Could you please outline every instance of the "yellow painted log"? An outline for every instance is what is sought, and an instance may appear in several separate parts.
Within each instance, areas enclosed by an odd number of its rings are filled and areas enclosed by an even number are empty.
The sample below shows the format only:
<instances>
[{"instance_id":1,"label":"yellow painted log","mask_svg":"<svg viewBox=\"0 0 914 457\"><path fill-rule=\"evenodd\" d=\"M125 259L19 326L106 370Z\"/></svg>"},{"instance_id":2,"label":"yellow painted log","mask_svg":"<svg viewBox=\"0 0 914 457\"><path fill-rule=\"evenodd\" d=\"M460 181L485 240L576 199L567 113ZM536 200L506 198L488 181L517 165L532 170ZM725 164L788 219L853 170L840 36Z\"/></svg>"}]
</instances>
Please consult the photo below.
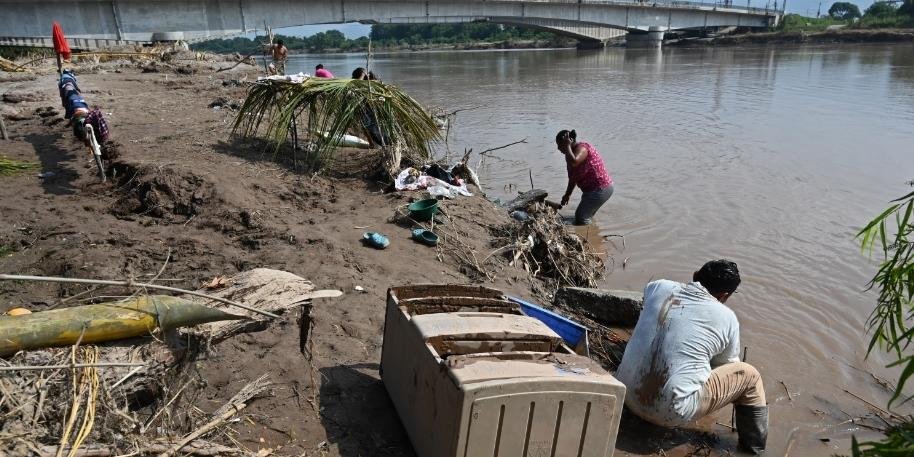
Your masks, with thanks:
<instances>
[{"instance_id":1,"label":"yellow painted log","mask_svg":"<svg viewBox=\"0 0 914 457\"><path fill-rule=\"evenodd\" d=\"M230 314L176 297L154 295L138 297L125 302L104 303L51 310L16 316L0 316L0 358L22 350L75 344L84 328L83 343L95 343L147 335L157 328L170 329L223 320L242 319L247 317Z\"/></svg>"}]
</instances>

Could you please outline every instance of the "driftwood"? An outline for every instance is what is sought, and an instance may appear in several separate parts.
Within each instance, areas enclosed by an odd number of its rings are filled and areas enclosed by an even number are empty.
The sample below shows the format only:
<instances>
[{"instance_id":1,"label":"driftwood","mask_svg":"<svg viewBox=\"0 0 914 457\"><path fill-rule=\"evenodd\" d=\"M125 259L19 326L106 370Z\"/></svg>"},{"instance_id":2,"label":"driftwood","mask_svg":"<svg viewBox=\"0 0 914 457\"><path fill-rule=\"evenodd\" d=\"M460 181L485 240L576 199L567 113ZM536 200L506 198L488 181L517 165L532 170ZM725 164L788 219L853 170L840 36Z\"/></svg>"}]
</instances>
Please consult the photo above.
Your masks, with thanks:
<instances>
[{"instance_id":1,"label":"driftwood","mask_svg":"<svg viewBox=\"0 0 914 457\"><path fill-rule=\"evenodd\" d=\"M513 221L500 227L496 241L498 248L495 252L508 252L512 265L522 268L535 277L554 280L553 286L594 287L598 279L605 274L605 265L603 260L586 245L585 241L566 225L556 211L542 202L537 202L536 198L545 198L545 191L535 190L524 193L513 202L509 203L510 207L524 208L530 216L523 222ZM527 201L533 202L524 206Z\"/></svg>"},{"instance_id":2,"label":"driftwood","mask_svg":"<svg viewBox=\"0 0 914 457\"><path fill-rule=\"evenodd\" d=\"M508 202L504 205L509 213L518 210L526 210L531 204L544 201L548 195L547 191L540 189L534 189L529 191L521 193L519 196Z\"/></svg>"},{"instance_id":3,"label":"driftwood","mask_svg":"<svg viewBox=\"0 0 914 457\"><path fill-rule=\"evenodd\" d=\"M210 296L215 297L243 301L261 311L266 311L272 314L282 314L294 308L308 305L312 299L334 297L342 295L340 290L316 290L311 282L292 273L276 270L260 268L234 275L222 289L206 291ZM249 321L231 321L215 322L200 326L195 330L198 334L205 335L218 341L230 336L253 328L262 327L264 319L256 314L248 313ZM210 305L217 309L228 309L226 305L215 303Z\"/></svg>"},{"instance_id":4,"label":"driftwood","mask_svg":"<svg viewBox=\"0 0 914 457\"><path fill-rule=\"evenodd\" d=\"M249 384L217 411L207 415L194 408L205 380L192 364L213 340L250 329L236 324L255 324L260 328L270 323L263 312L274 312L286 319L295 319L299 312L306 319L311 301L317 298L342 295L340 291L320 291L310 282L296 275L278 270L258 269L208 282L198 291L214 298L211 307L237 311L225 302L240 301L255 309L247 314L253 321L203 324L192 329L157 333L155 338L123 340L111 345L87 346L83 338L79 347L93 350L91 359L81 350L75 360L71 348L53 348L18 352L5 362L0 361L0 415L4 423L0 438L0 454L54 456L60 447L60 455L108 457L118 455L186 455L219 456L250 455L250 451L230 443L212 444L207 439L220 442L218 431L270 385L264 377ZM71 409L75 398L81 398L78 415L72 424L69 441L60 446L47 446L64 435ZM74 369L80 373L91 370L90 382L99 386L74 391L70 376ZM93 428L83 412L91 411L94 418L105 418L102 427L97 419Z\"/></svg>"}]
</instances>

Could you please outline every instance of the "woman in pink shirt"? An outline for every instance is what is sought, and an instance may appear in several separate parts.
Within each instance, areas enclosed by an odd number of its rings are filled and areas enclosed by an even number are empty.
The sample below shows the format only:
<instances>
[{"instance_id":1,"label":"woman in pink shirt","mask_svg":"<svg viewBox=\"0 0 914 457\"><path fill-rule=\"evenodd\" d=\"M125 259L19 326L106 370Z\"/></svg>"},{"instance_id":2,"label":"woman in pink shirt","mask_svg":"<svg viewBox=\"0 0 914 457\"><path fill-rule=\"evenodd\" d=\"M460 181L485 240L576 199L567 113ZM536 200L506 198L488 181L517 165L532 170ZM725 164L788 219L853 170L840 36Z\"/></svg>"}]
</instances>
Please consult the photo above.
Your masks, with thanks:
<instances>
[{"instance_id":1,"label":"woman in pink shirt","mask_svg":"<svg viewBox=\"0 0 914 457\"><path fill-rule=\"evenodd\" d=\"M566 191L561 200L561 206L567 205L575 186L579 187L582 192L581 200L575 212L575 225L588 225L599 208L613 195L613 181L606 169L602 158L593 146L585 142L578 142L575 130L561 130L556 137L556 143L559 151L565 156L568 174L568 183Z\"/></svg>"},{"instance_id":2,"label":"woman in pink shirt","mask_svg":"<svg viewBox=\"0 0 914 457\"><path fill-rule=\"evenodd\" d=\"M325 69L323 65L324 64L318 64L315 68L315 77L322 78L327 78L331 79L335 77L334 76L330 71Z\"/></svg>"}]
</instances>

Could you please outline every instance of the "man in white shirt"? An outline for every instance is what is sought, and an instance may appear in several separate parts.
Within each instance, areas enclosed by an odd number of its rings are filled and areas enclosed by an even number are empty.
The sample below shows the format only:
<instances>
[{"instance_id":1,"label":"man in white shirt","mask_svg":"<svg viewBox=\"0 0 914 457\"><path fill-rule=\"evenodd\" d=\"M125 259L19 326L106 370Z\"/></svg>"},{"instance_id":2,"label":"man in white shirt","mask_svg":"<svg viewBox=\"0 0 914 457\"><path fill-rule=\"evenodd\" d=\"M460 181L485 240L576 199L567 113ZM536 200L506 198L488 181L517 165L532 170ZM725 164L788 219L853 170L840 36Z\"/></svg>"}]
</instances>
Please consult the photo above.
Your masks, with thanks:
<instances>
[{"instance_id":1,"label":"man in white shirt","mask_svg":"<svg viewBox=\"0 0 914 457\"><path fill-rule=\"evenodd\" d=\"M615 377L628 387L625 402L628 409L644 419L659 425L679 426L705 416L729 404L734 404L739 443L743 449L756 453L765 450L768 426L768 409L761 377L755 367L740 361L739 325L735 313L723 304L735 293L740 281L737 264L726 260L715 260L707 263L693 275L693 282L686 284L665 280L652 281L645 287L643 309Z\"/></svg>"}]
</instances>

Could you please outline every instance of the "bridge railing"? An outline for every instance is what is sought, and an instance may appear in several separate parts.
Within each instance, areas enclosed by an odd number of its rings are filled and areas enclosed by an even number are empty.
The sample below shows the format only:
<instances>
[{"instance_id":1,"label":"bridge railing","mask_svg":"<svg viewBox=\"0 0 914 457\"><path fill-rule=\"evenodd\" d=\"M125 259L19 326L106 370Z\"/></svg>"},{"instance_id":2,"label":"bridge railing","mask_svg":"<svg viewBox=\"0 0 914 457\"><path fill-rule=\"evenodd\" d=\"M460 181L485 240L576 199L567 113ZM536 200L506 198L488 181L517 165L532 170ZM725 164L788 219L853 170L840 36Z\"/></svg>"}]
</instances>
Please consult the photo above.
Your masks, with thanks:
<instances>
[{"instance_id":1,"label":"bridge railing","mask_svg":"<svg viewBox=\"0 0 914 457\"><path fill-rule=\"evenodd\" d=\"M786 5L786 0L697 0L583 0L573 3L605 5L629 5L667 7L700 8L713 8L719 10L726 10L731 9L735 12L771 15L783 15Z\"/></svg>"}]
</instances>

